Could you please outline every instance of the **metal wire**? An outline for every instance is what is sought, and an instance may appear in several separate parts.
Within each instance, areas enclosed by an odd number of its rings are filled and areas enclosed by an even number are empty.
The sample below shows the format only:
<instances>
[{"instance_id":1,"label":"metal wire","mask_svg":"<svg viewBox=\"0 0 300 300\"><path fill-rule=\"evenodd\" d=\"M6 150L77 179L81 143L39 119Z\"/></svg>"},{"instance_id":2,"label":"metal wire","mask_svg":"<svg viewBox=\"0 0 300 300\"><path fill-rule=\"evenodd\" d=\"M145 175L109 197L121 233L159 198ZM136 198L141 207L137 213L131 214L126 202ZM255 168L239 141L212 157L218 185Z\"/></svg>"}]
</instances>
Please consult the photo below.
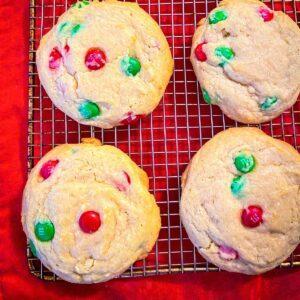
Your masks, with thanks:
<instances>
[{"instance_id":1,"label":"metal wire","mask_svg":"<svg viewBox=\"0 0 300 300\"><path fill-rule=\"evenodd\" d=\"M30 0L30 7L29 89L28 142L28 172L46 152L57 145L64 143L79 143L82 137L94 136L101 139L103 143L117 146L125 152L148 173L150 180L150 190L154 194L161 209L162 227L159 238L154 248L147 258L136 263L120 277L132 277L171 273L180 273L192 271L215 271L220 269L202 259L189 240L179 218L179 207L181 174L191 158L202 145L217 133L229 127L242 125L225 117L217 106L209 106L204 102L189 60L191 41L197 22L218 4L216 0L173 1L161 0L138 0L141 7L147 11L158 21L168 40L175 62L175 71L159 107L148 117L140 121L139 125L107 130L80 125L55 108L40 84L36 70L35 55L41 36L47 32L73 1L63 0ZM300 100L293 107L271 122L258 126L263 130L274 137L287 141L299 151L300 147ZM288 0L284 1L265 1L272 9L284 11L299 24L300 0ZM27 256L31 273L45 280L57 280L56 276L44 267L38 259L34 257L27 245ZM300 265L300 253L299 248L281 267L293 268Z\"/></svg>"}]
</instances>

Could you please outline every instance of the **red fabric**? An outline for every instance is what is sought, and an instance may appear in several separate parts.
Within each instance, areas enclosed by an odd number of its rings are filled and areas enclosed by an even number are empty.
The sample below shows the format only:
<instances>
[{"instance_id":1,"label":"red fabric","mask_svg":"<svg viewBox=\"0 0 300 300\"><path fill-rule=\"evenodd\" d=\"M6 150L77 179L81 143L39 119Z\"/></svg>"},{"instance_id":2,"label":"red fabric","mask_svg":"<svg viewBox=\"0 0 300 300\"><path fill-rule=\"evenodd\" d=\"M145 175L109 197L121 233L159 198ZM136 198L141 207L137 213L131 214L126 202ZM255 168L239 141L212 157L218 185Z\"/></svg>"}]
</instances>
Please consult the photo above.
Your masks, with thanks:
<instances>
[{"instance_id":1,"label":"red fabric","mask_svg":"<svg viewBox=\"0 0 300 300\"><path fill-rule=\"evenodd\" d=\"M102 297L116 299L168 298L175 299L194 299L198 298L223 299L240 299L244 298L255 299L268 298L277 299L300 299L300 269L290 270L276 270L261 276L252 277L224 272L220 273L203 273L163 276L137 279L115 280L107 283L88 286L72 285L65 282L44 282L29 274L25 252L25 236L22 231L20 220L21 199L22 191L26 179L27 105L28 100L27 81L28 35L28 0L9 1L3 0L0 7L1 16L0 23L1 48L0 63L0 81L1 85L0 94L1 103L0 107L1 125L0 146L0 180L1 184L0 197L0 225L0 266L1 276L0 299L77 299L81 298L98 299Z\"/></svg>"}]
</instances>

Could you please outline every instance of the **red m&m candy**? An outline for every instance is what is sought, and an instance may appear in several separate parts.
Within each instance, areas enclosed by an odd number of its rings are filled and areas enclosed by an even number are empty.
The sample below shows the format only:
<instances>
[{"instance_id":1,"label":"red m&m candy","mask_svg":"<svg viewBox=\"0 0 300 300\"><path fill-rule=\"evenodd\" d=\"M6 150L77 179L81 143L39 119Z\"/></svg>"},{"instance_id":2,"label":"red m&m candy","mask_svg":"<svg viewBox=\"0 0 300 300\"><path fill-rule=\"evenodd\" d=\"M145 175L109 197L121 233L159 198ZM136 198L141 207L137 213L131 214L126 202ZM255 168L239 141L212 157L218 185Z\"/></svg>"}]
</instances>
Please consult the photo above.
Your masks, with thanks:
<instances>
[{"instance_id":1,"label":"red m&m candy","mask_svg":"<svg viewBox=\"0 0 300 300\"><path fill-rule=\"evenodd\" d=\"M135 124L141 119L146 116L142 114L135 115L134 113L130 112L126 114L128 115L124 118L124 119L120 121L120 125L124 125Z\"/></svg>"},{"instance_id":2,"label":"red m&m candy","mask_svg":"<svg viewBox=\"0 0 300 300\"><path fill-rule=\"evenodd\" d=\"M128 183L129 184L131 184L131 179L127 172L123 171L125 176Z\"/></svg>"},{"instance_id":3,"label":"red m&m candy","mask_svg":"<svg viewBox=\"0 0 300 300\"><path fill-rule=\"evenodd\" d=\"M40 176L44 178L45 180L49 177L50 177L54 170L56 166L59 162L59 160L50 160L43 164L40 170Z\"/></svg>"},{"instance_id":4,"label":"red m&m candy","mask_svg":"<svg viewBox=\"0 0 300 300\"><path fill-rule=\"evenodd\" d=\"M100 214L94 211L87 211L83 213L82 213L79 219L79 225L82 231L90 234L96 232L99 228L101 224Z\"/></svg>"},{"instance_id":5,"label":"red m&m candy","mask_svg":"<svg viewBox=\"0 0 300 300\"><path fill-rule=\"evenodd\" d=\"M259 12L264 21L264 22L268 22L272 20L274 18L274 14L273 11L270 10L264 7L260 7L259 10Z\"/></svg>"},{"instance_id":6,"label":"red m&m candy","mask_svg":"<svg viewBox=\"0 0 300 300\"><path fill-rule=\"evenodd\" d=\"M88 69L93 70L98 70L104 67L107 59L105 53L99 48L90 48L86 54L85 59L85 63Z\"/></svg>"},{"instance_id":7,"label":"red m&m candy","mask_svg":"<svg viewBox=\"0 0 300 300\"><path fill-rule=\"evenodd\" d=\"M233 260L238 258L238 252L232 248L228 246L224 245L221 245L219 248L219 255L222 259L229 260Z\"/></svg>"},{"instance_id":8,"label":"red m&m candy","mask_svg":"<svg viewBox=\"0 0 300 300\"><path fill-rule=\"evenodd\" d=\"M197 59L198 60L202 62L206 61L207 59L207 57L204 51L203 50L203 45L207 43L205 42L201 43L195 48L195 55Z\"/></svg>"},{"instance_id":9,"label":"red m&m candy","mask_svg":"<svg viewBox=\"0 0 300 300\"><path fill-rule=\"evenodd\" d=\"M57 48L53 48L53 49L50 54L49 59L49 68L53 70L58 69L61 63L62 57L62 55Z\"/></svg>"},{"instance_id":10,"label":"red m&m candy","mask_svg":"<svg viewBox=\"0 0 300 300\"><path fill-rule=\"evenodd\" d=\"M241 217L242 221L242 224L246 227L254 228L255 227L259 226L263 221L263 211L261 207L259 206L250 206L248 207L249 208L243 209Z\"/></svg>"},{"instance_id":11,"label":"red m&m candy","mask_svg":"<svg viewBox=\"0 0 300 300\"><path fill-rule=\"evenodd\" d=\"M64 48L65 52L68 53L70 49L69 45L67 43Z\"/></svg>"},{"instance_id":12,"label":"red m&m candy","mask_svg":"<svg viewBox=\"0 0 300 300\"><path fill-rule=\"evenodd\" d=\"M131 184L131 179L127 172L123 171L123 173L124 179L121 181L114 181L114 185L116 186L119 191L124 192L128 189L130 184Z\"/></svg>"}]
</instances>

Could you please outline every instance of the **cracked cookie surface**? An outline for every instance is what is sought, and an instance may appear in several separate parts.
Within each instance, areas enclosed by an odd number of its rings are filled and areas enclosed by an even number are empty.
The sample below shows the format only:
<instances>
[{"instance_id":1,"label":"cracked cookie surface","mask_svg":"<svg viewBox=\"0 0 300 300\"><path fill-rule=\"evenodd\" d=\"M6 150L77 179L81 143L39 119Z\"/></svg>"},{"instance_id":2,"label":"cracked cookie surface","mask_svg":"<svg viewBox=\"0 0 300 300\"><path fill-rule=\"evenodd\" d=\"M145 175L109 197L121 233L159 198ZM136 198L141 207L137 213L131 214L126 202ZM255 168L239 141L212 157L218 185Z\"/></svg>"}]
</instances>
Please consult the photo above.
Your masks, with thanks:
<instances>
[{"instance_id":1,"label":"cracked cookie surface","mask_svg":"<svg viewBox=\"0 0 300 300\"><path fill-rule=\"evenodd\" d=\"M204 99L208 104L217 104L227 116L242 123L260 123L268 121L276 117L295 103L300 92L300 31L297 25L290 17L279 11L272 11L259 0L225 0L220 3L220 6L210 12L207 18L201 20L193 38L193 43L190 58L195 72L202 89Z\"/></svg>"},{"instance_id":2,"label":"cracked cookie surface","mask_svg":"<svg viewBox=\"0 0 300 300\"><path fill-rule=\"evenodd\" d=\"M161 223L159 209L153 196L148 192L148 176L126 154L112 146L101 146L97 139L89 139L80 144L67 144L58 146L45 155L33 169L28 179L23 196L22 220L23 228L30 242L31 248L46 267L65 280L76 283L90 283L106 281L119 275L137 260L144 258L151 250L158 236Z\"/></svg>"},{"instance_id":3,"label":"cracked cookie surface","mask_svg":"<svg viewBox=\"0 0 300 300\"><path fill-rule=\"evenodd\" d=\"M110 0L100 2L95 0L91 2L83 1L73 6L60 17L57 23L42 39L37 52L37 67L41 82L50 98L57 107L79 123L104 128L111 128L115 126L131 123L152 112L159 103L172 74L173 68L173 61L167 41L158 24L136 3L122 2Z\"/></svg>"},{"instance_id":4,"label":"cracked cookie surface","mask_svg":"<svg viewBox=\"0 0 300 300\"><path fill-rule=\"evenodd\" d=\"M282 141L270 137L257 128L230 128L218 134L205 144L192 159L182 177L182 196L180 206L180 213L181 219L190 239L203 257L224 270L249 274L255 274L267 271L275 267L285 260L297 246L300 240L300 155L293 147Z\"/></svg>"}]
</instances>

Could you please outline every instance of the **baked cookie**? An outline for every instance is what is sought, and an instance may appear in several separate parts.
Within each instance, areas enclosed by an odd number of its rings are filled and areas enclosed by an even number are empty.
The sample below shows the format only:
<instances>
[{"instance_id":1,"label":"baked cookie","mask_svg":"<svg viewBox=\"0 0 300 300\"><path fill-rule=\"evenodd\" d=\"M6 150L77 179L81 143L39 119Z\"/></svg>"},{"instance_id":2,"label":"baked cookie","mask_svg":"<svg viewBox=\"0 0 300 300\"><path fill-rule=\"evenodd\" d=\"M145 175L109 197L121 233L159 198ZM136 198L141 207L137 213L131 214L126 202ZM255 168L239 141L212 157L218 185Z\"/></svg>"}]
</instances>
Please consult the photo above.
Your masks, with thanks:
<instances>
[{"instance_id":1,"label":"baked cookie","mask_svg":"<svg viewBox=\"0 0 300 300\"><path fill-rule=\"evenodd\" d=\"M104 128L111 128L118 125L127 125L152 112L159 103L172 74L173 68L173 61L167 41L159 26L137 3L121 2L113 0L91 2L84 0L75 4L59 18L57 23L42 39L37 52L37 66L40 80L53 103L61 110L79 123Z\"/></svg>"},{"instance_id":2,"label":"baked cookie","mask_svg":"<svg viewBox=\"0 0 300 300\"><path fill-rule=\"evenodd\" d=\"M282 12L276 12L271 10L259 0L223 0L219 7L211 11L207 18L201 20L194 36L191 55L191 62L202 89L204 99L208 104L217 104L227 116L242 123L259 123L268 121L276 117L296 102L300 89L300 31L296 23Z\"/></svg>"},{"instance_id":3,"label":"baked cookie","mask_svg":"<svg viewBox=\"0 0 300 300\"><path fill-rule=\"evenodd\" d=\"M257 128L230 128L218 134L203 146L192 159L182 178L182 186L183 190L180 207L180 216L190 239L203 257L224 270L249 274L255 274L264 272L274 268L286 259L298 245L300 238L300 156L294 148L285 142L270 137Z\"/></svg>"},{"instance_id":4,"label":"baked cookie","mask_svg":"<svg viewBox=\"0 0 300 300\"><path fill-rule=\"evenodd\" d=\"M95 139L84 139L82 144L66 144L57 147L45 155L33 169L28 179L23 196L22 220L23 228L30 242L31 248L44 265L64 280L75 283L90 283L106 281L119 275L137 260L145 258L157 239L161 224L159 210L154 198L148 191L148 176L123 152L112 146L101 146L99 141Z\"/></svg>"}]
</instances>

